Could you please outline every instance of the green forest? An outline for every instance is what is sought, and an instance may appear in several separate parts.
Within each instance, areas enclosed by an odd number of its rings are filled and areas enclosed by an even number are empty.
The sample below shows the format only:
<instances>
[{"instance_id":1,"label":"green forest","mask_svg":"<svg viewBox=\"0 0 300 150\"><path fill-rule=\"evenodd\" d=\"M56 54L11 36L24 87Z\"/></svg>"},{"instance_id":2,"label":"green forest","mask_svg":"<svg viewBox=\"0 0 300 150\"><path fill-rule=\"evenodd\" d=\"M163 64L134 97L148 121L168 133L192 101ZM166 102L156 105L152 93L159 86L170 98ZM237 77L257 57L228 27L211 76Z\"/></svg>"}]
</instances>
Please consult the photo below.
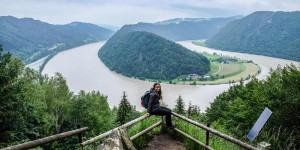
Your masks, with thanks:
<instances>
[{"instance_id":1,"label":"green forest","mask_svg":"<svg viewBox=\"0 0 300 150\"><path fill-rule=\"evenodd\" d=\"M25 63L29 63L39 59L46 56L71 48L75 47L89 43L96 42L100 40L106 40L110 38L114 32L112 31L90 23L74 22L64 25L55 25L44 22L30 18L23 18L19 19L11 16L0 16L0 41L3 45L3 49L22 59Z\"/></svg>"},{"instance_id":2,"label":"green forest","mask_svg":"<svg viewBox=\"0 0 300 150\"><path fill-rule=\"evenodd\" d=\"M271 69L269 77L265 80L252 79L249 83L245 84L241 83L237 85L231 86L229 90L217 96L213 103L211 105L206 111L207 122L215 124L219 128L225 129L239 139L245 139L246 135L250 130L256 120L262 112L265 107L268 107L273 113L269 120L256 140L257 141L265 141L271 143L273 148L272 149L299 149L300 133L300 91L300 74L299 67L292 64L290 66L280 67L275 69Z\"/></svg>"},{"instance_id":3,"label":"green forest","mask_svg":"<svg viewBox=\"0 0 300 150\"><path fill-rule=\"evenodd\" d=\"M271 149L299 149L300 145L300 91L300 66L296 66L292 64L291 65L270 70L270 74L268 78L264 80L260 80L253 78L249 83L245 84L242 81L238 84L232 86L226 91L217 96L210 106L210 107L205 110L205 113L201 113L196 106L189 103L187 107L184 102L184 98L179 95L174 110L177 113L188 117L205 125L209 124L213 128L235 138L255 146L260 142L264 141L271 144ZM273 112L273 113L254 141L250 143L246 136L266 106ZM205 141L205 131L193 126L179 120L175 120L179 129L191 135L195 138L201 141ZM211 146L218 149L241 149L233 144L223 141L219 138L213 137L210 143ZM178 138L182 140L190 149L199 149L199 146L189 140L179 136Z\"/></svg>"},{"instance_id":4,"label":"green forest","mask_svg":"<svg viewBox=\"0 0 300 150\"><path fill-rule=\"evenodd\" d=\"M147 79L168 80L173 79L181 75L196 74L203 75L208 72L210 68L210 64L208 59L202 55L198 53L189 50L185 48L180 45L151 33L143 31L136 31L132 32L128 31L119 31L109 40L106 43L99 51L98 55L104 64L112 70L123 75L131 77L137 77L141 79Z\"/></svg>"},{"instance_id":5,"label":"green forest","mask_svg":"<svg viewBox=\"0 0 300 150\"><path fill-rule=\"evenodd\" d=\"M213 48L227 51L231 51L247 53L262 55L293 60L300 61L300 11L287 12L283 12L277 11L278 12L266 11L258 11L240 19L234 21L223 27L220 31L210 38L205 42L206 46Z\"/></svg>"},{"instance_id":6,"label":"green forest","mask_svg":"<svg viewBox=\"0 0 300 150\"><path fill-rule=\"evenodd\" d=\"M90 130L84 134L84 140L86 140L109 130L140 115L140 113L136 111L134 107L130 105L127 99L125 92L123 98L120 97L120 107L116 107L110 109L106 96L97 91L88 92L80 91L77 95L69 90L64 77L57 72L54 77L49 77L45 75L41 75L33 70L25 67L24 63L20 59L13 57L8 53L4 53L0 45L0 132L0 148L42 138L66 131L77 129L77 125L90 128ZM78 140L76 136L42 146L43 149L76 149L78 146Z\"/></svg>"},{"instance_id":7,"label":"green forest","mask_svg":"<svg viewBox=\"0 0 300 150\"><path fill-rule=\"evenodd\" d=\"M11 56L11 54L3 52L2 47L0 47L0 139L0 148L48 136L62 132L76 129L76 125L86 126L92 129L84 134L84 141L140 116L142 113L136 111L134 106L130 105L125 91L120 99L119 106L111 109L107 101L109 99L104 94L96 91L88 92L80 91L77 95L70 91L63 76L58 73L52 77L42 75L28 68L24 68L24 63L19 59ZM300 73L299 66L291 65L270 70L270 76L265 80L252 79L249 83L245 84L242 81L238 84L231 86L228 91L224 92L217 97L205 113L201 113L199 107L190 103L186 106L184 103L184 97L179 96L173 111L204 124L211 124L211 127L240 140L247 142L246 135L249 131L258 117L265 107L268 107L273 113L268 121L252 145L262 141L270 143L273 149L299 149L300 133L299 111L300 97ZM42 146L43 149L78 149L77 137L62 140ZM200 140L204 140L205 132L174 118L173 122L177 125L177 128ZM152 124L161 118L151 117L132 127L129 132L131 136ZM210 142L212 147L223 149L238 149L235 145L229 144L217 138L213 137ZM140 149L159 131L155 130L133 142ZM186 145L189 149L200 149L198 145L183 137L178 135L174 135ZM84 148L87 149L95 149L94 145Z\"/></svg>"}]
</instances>

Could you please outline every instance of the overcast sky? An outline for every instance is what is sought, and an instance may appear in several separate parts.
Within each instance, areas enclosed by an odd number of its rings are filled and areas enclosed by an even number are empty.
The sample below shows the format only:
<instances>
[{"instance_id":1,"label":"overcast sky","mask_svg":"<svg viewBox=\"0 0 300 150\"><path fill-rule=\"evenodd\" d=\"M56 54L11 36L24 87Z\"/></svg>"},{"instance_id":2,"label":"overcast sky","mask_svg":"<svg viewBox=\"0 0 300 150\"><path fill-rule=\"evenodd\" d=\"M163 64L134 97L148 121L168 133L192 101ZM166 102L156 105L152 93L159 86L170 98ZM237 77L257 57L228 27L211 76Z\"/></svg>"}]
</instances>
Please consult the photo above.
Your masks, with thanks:
<instances>
[{"instance_id":1,"label":"overcast sky","mask_svg":"<svg viewBox=\"0 0 300 150\"><path fill-rule=\"evenodd\" d=\"M18 18L29 17L53 24L66 24L74 21L87 22L97 24L106 24L118 26L120 27L125 24L134 24L140 22L149 22L151 23L174 18L197 18L220 17L225 17L237 15L243 15L245 16L255 11L300 11L300 0L0 0L0 16L14 16Z\"/></svg>"}]
</instances>

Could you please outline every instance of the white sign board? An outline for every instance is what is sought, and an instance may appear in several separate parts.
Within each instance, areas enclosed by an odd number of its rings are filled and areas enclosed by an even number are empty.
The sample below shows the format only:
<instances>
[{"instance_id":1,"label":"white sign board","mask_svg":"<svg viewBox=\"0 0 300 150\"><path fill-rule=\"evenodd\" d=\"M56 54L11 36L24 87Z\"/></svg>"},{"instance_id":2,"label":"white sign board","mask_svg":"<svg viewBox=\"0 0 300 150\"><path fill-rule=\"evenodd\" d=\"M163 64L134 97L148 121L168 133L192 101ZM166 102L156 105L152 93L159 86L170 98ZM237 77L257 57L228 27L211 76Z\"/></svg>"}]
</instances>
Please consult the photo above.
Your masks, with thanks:
<instances>
[{"instance_id":1,"label":"white sign board","mask_svg":"<svg viewBox=\"0 0 300 150\"><path fill-rule=\"evenodd\" d=\"M272 113L272 111L271 111L266 107L254 125L250 131L247 136L248 139L252 142L258 134L264 125L271 115Z\"/></svg>"}]
</instances>

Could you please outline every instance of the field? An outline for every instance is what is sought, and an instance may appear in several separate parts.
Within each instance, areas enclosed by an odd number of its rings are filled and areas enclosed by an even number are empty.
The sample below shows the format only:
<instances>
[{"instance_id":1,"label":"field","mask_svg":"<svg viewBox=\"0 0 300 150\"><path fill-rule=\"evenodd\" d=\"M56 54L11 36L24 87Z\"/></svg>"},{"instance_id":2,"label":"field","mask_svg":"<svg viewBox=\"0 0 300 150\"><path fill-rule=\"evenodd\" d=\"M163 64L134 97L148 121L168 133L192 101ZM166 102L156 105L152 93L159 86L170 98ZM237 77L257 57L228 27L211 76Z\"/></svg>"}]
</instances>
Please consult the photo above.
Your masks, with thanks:
<instances>
[{"instance_id":1,"label":"field","mask_svg":"<svg viewBox=\"0 0 300 150\"><path fill-rule=\"evenodd\" d=\"M220 66L218 64L211 62L210 63L210 70L207 74L207 75L211 74L215 74L216 73L220 70Z\"/></svg>"},{"instance_id":2,"label":"field","mask_svg":"<svg viewBox=\"0 0 300 150\"><path fill-rule=\"evenodd\" d=\"M199 79L200 78L194 79L190 79L187 77L182 76L175 79L171 81L165 81L163 82L168 82L174 84L194 84L198 85L213 84L217 84L234 83L240 81L241 79L246 80L250 79L251 77L256 75L259 73L260 69L256 64L250 63L244 60L233 58L231 58L227 56L222 56L214 54L202 53L202 54L210 60L210 71Z\"/></svg>"},{"instance_id":3,"label":"field","mask_svg":"<svg viewBox=\"0 0 300 150\"><path fill-rule=\"evenodd\" d=\"M224 78L213 80L215 81L196 81L196 84L221 84L233 82L237 82L241 80L242 79L244 80L250 77L257 75L259 71L259 67L256 65L252 63L244 63L246 64L241 64L243 65L245 70L241 71L241 70L227 74L226 74Z\"/></svg>"},{"instance_id":4,"label":"field","mask_svg":"<svg viewBox=\"0 0 300 150\"><path fill-rule=\"evenodd\" d=\"M236 75L246 70L245 64L241 63L236 63L238 64L219 64L219 65L221 69L219 72L212 74L213 75L219 74L217 75L221 76L228 77Z\"/></svg>"}]
</instances>

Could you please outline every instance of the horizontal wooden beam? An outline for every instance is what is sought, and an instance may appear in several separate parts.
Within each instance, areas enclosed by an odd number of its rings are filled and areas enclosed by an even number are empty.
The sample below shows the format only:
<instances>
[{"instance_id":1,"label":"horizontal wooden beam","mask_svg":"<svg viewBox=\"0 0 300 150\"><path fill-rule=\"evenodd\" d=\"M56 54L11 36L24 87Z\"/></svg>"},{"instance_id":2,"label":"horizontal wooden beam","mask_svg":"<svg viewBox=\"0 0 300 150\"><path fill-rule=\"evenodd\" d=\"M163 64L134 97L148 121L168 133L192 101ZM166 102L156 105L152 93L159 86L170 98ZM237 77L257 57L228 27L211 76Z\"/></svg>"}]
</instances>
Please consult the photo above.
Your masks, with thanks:
<instances>
[{"instance_id":1,"label":"horizontal wooden beam","mask_svg":"<svg viewBox=\"0 0 300 150\"><path fill-rule=\"evenodd\" d=\"M94 143L102 139L103 138L104 138L111 134L113 130L117 130L119 128L126 128L133 125L134 124L144 119L149 117L150 116L148 113L144 115L129 122L123 125L113 129L102 134L90 139L86 141L81 143L80 145L82 146L86 146L86 145Z\"/></svg>"},{"instance_id":2,"label":"horizontal wooden beam","mask_svg":"<svg viewBox=\"0 0 300 150\"><path fill-rule=\"evenodd\" d=\"M130 138L131 142L132 141L145 134L149 132L153 129L160 125L161 125L161 121L160 121L156 123L142 131L131 137Z\"/></svg>"},{"instance_id":3,"label":"horizontal wooden beam","mask_svg":"<svg viewBox=\"0 0 300 150\"><path fill-rule=\"evenodd\" d=\"M151 116L149 115L151 114L146 113L146 114L129 122L125 124L120 126L120 128L126 128L131 126L137 123L138 122L143 120Z\"/></svg>"},{"instance_id":4,"label":"horizontal wooden beam","mask_svg":"<svg viewBox=\"0 0 300 150\"><path fill-rule=\"evenodd\" d=\"M191 136L176 128L174 128L175 131L181 134L189 139L202 146L209 150L213 150L214 149L208 146L196 139Z\"/></svg>"},{"instance_id":5,"label":"horizontal wooden beam","mask_svg":"<svg viewBox=\"0 0 300 150\"><path fill-rule=\"evenodd\" d=\"M218 131L208 127L204 125L194 121L190 119L180 115L173 112L172 113L173 115L196 126L201 128L214 134L228 141L230 141L230 142L240 146L246 149L252 150L256 150L256 148L248 144L238 140L234 138L222 133Z\"/></svg>"},{"instance_id":6,"label":"horizontal wooden beam","mask_svg":"<svg viewBox=\"0 0 300 150\"><path fill-rule=\"evenodd\" d=\"M61 139L75 135L76 135L85 131L89 130L89 128L87 127L83 127L85 128L82 128L66 132L65 132L58 134L43 138L32 141L17 145L8 147L1 149L2 150L23 150L33 148L39 146L56 141Z\"/></svg>"}]
</instances>

